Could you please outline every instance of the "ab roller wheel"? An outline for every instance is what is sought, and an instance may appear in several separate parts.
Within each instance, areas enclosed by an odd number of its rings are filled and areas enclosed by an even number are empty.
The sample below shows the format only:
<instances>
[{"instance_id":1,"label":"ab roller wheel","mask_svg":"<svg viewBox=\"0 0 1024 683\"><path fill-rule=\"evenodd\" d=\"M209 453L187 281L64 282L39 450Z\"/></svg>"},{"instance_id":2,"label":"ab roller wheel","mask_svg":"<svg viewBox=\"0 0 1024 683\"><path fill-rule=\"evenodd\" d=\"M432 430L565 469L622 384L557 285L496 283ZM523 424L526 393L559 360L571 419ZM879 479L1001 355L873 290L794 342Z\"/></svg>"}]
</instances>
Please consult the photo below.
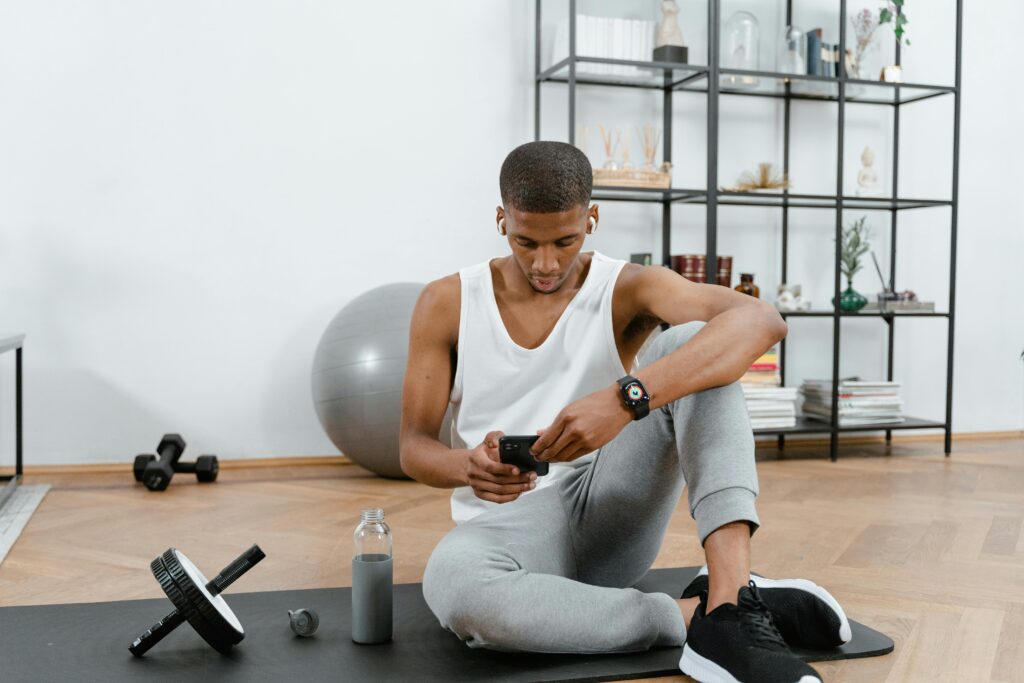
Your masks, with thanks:
<instances>
[{"instance_id":1,"label":"ab roller wheel","mask_svg":"<svg viewBox=\"0 0 1024 683\"><path fill-rule=\"evenodd\" d=\"M243 627L220 594L237 579L266 556L256 544L230 564L210 582L205 577L186 556L175 548L170 548L152 562L150 566L152 573L176 609L155 624L132 642L129 649L134 656L140 657L183 622L187 621L204 640L220 653L226 654L245 637Z\"/></svg>"}]
</instances>

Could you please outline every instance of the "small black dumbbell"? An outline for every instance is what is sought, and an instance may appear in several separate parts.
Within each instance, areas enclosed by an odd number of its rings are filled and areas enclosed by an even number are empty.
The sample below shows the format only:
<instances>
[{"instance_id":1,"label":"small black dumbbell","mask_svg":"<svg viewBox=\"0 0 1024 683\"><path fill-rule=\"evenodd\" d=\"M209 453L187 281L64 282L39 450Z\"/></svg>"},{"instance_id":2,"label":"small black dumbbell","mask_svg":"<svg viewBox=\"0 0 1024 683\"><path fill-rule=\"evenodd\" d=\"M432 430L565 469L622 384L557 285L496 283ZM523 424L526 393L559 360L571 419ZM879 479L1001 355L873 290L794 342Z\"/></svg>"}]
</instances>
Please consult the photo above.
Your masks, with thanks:
<instances>
[{"instance_id":1,"label":"small black dumbbell","mask_svg":"<svg viewBox=\"0 0 1024 683\"><path fill-rule=\"evenodd\" d=\"M194 473L199 482L212 482L216 480L219 469L218 461L216 455L202 455L197 458L196 463L187 463L179 462L174 468L175 473Z\"/></svg>"},{"instance_id":2,"label":"small black dumbbell","mask_svg":"<svg viewBox=\"0 0 1024 683\"><path fill-rule=\"evenodd\" d=\"M175 473L194 473L199 482L212 482L216 480L219 470L218 458L213 455L202 455L193 463L178 462L186 445L180 434L165 434L157 448L158 455L144 454L137 455L132 467L135 480L143 483L150 491L161 491L167 488Z\"/></svg>"}]
</instances>

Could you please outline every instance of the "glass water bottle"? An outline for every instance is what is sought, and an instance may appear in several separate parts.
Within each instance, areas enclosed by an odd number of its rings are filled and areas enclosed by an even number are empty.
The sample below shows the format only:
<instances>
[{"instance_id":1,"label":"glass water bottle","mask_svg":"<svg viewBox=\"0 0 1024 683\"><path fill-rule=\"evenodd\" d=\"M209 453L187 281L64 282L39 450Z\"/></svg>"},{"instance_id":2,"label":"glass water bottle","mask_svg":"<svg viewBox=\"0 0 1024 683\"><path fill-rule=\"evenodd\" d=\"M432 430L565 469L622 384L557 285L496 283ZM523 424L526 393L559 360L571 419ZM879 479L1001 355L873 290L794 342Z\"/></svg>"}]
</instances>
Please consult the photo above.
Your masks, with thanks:
<instances>
[{"instance_id":1,"label":"glass water bottle","mask_svg":"<svg viewBox=\"0 0 1024 683\"><path fill-rule=\"evenodd\" d=\"M384 643L392 639L393 599L392 537L390 529L384 521L384 511L379 508L366 508L361 511L361 520L354 532L354 546L352 566L352 640L357 643L366 644Z\"/></svg>"}]
</instances>

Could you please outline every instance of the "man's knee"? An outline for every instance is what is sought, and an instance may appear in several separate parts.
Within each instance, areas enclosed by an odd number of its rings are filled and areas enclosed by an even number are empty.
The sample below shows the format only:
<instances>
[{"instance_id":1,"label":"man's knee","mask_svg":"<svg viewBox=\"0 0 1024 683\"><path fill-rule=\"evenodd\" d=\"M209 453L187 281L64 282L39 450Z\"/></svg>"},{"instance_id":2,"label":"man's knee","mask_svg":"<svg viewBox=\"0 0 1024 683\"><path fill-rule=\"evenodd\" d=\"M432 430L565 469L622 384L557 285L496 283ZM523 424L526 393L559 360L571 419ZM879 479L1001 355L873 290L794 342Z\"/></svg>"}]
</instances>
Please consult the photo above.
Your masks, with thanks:
<instances>
[{"instance_id":1,"label":"man's knee","mask_svg":"<svg viewBox=\"0 0 1024 683\"><path fill-rule=\"evenodd\" d=\"M446 537L434 550L429 559L424 574L422 588L425 601L442 626L473 646L474 639L478 638L482 625L487 619L488 608L486 604L487 590L482 575L484 568L478 553L474 553L470 544Z\"/></svg>"},{"instance_id":2,"label":"man's knee","mask_svg":"<svg viewBox=\"0 0 1024 683\"><path fill-rule=\"evenodd\" d=\"M655 337L644 351L640 363L641 368L673 352L691 339L706 323L702 321L694 321L672 326L661 332Z\"/></svg>"},{"instance_id":3,"label":"man's knee","mask_svg":"<svg viewBox=\"0 0 1024 683\"><path fill-rule=\"evenodd\" d=\"M712 418L720 415L722 423L740 427L745 431L749 430L749 423L745 423L747 416L746 401L739 381L708 389L685 396L673 403L687 412L696 413ZM651 342L640 360L642 367L670 354L692 339L707 324L702 321L694 321L673 326L661 333Z\"/></svg>"},{"instance_id":4,"label":"man's knee","mask_svg":"<svg viewBox=\"0 0 1024 683\"><path fill-rule=\"evenodd\" d=\"M428 560L424 573L422 588L425 602L446 629L452 621L457 619L464 608L465 591L459 583L464 576L466 560L457 550L456 544L446 542L446 537L435 548Z\"/></svg>"}]
</instances>

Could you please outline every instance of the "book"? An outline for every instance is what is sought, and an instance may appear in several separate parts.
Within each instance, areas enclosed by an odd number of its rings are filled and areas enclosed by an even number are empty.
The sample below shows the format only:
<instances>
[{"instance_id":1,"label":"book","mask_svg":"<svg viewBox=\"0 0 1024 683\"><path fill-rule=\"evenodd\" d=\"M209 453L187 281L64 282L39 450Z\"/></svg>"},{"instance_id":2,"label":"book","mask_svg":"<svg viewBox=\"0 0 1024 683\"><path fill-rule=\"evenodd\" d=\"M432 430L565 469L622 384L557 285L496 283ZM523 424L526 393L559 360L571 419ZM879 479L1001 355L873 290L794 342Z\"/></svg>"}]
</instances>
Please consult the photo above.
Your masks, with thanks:
<instances>
[{"instance_id":1,"label":"book","mask_svg":"<svg viewBox=\"0 0 1024 683\"><path fill-rule=\"evenodd\" d=\"M811 29L806 35L807 43L807 75L822 75L821 53L822 45L822 28Z\"/></svg>"},{"instance_id":2,"label":"book","mask_svg":"<svg viewBox=\"0 0 1024 683\"><path fill-rule=\"evenodd\" d=\"M840 407L838 412L841 417L900 417L900 409L878 408L846 408ZM810 413L831 416L831 406L804 403L802 409L805 414Z\"/></svg>"},{"instance_id":3,"label":"book","mask_svg":"<svg viewBox=\"0 0 1024 683\"><path fill-rule=\"evenodd\" d=\"M901 383L893 381L872 381L850 380L840 380L839 392L852 394L865 393L898 393ZM832 380L804 380L801 389L805 391L814 391L832 393Z\"/></svg>"},{"instance_id":4,"label":"book","mask_svg":"<svg viewBox=\"0 0 1024 683\"><path fill-rule=\"evenodd\" d=\"M795 407L793 401L779 400L755 399L747 401L747 406L749 411L767 412L775 412L782 411L791 414L795 414Z\"/></svg>"},{"instance_id":5,"label":"book","mask_svg":"<svg viewBox=\"0 0 1024 683\"><path fill-rule=\"evenodd\" d=\"M837 400L837 404L841 407L862 407L885 408L902 408L903 402L899 397L887 396L859 396L857 397L841 397ZM832 403L831 396L810 396L805 394L805 402L831 406Z\"/></svg>"},{"instance_id":6,"label":"book","mask_svg":"<svg viewBox=\"0 0 1024 683\"><path fill-rule=\"evenodd\" d=\"M781 383L781 379L777 373L753 373L747 372L740 380L741 384L764 386L779 386Z\"/></svg>"},{"instance_id":7,"label":"book","mask_svg":"<svg viewBox=\"0 0 1024 683\"><path fill-rule=\"evenodd\" d=\"M839 426L860 426L876 424L882 425L891 424L897 424L905 422L905 418L900 416L896 417L847 417L839 416ZM815 414L807 414L806 417L817 421L830 422L831 416Z\"/></svg>"},{"instance_id":8,"label":"book","mask_svg":"<svg viewBox=\"0 0 1024 683\"><path fill-rule=\"evenodd\" d=\"M777 373L747 373L738 379L740 384L754 384L760 386L779 386L782 382Z\"/></svg>"},{"instance_id":9,"label":"book","mask_svg":"<svg viewBox=\"0 0 1024 683\"><path fill-rule=\"evenodd\" d=\"M796 417L790 417L788 418L751 418L750 422L752 430L763 429L768 429L796 427Z\"/></svg>"},{"instance_id":10,"label":"book","mask_svg":"<svg viewBox=\"0 0 1024 683\"><path fill-rule=\"evenodd\" d=\"M797 398L798 390L793 387L770 387L761 385L749 384L745 384L741 382L741 388L746 398L751 399L786 400L791 400L795 401Z\"/></svg>"}]
</instances>

